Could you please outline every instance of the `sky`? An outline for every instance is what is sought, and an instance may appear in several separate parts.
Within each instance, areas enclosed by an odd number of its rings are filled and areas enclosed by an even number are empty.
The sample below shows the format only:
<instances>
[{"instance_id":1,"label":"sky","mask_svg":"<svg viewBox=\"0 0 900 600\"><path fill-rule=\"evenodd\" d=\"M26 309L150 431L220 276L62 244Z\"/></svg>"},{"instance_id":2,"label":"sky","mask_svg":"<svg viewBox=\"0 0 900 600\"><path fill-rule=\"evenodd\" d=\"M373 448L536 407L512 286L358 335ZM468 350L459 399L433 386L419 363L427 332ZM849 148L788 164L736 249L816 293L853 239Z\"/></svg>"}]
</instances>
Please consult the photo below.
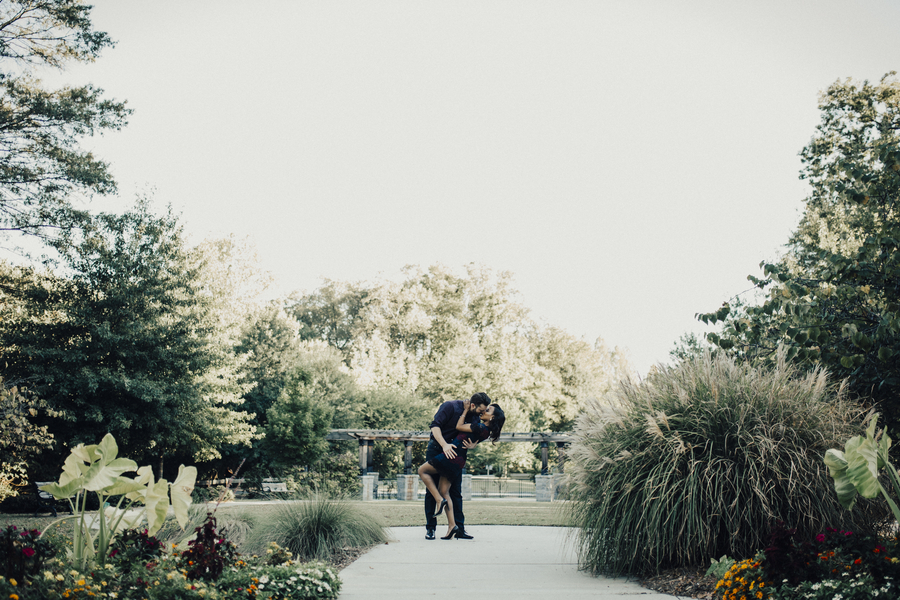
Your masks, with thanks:
<instances>
[{"instance_id":1,"label":"sky","mask_svg":"<svg viewBox=\"0 0 900 600\"><path fill-rule=\"evenodd\" d=\"M93 23L118 42L96 62L42 75L48 83L94 84L135 110L126 129L84 142L110 166L119 183L119 197L92 201L95 209L121 210L140 194L175 208L193 242L233 234L256 245L261 266L274 275L277 293L314 290L326 279L357 282L397 277L403 266L440 264L461 271L471 262L514 274L514 286L535 320L624 351L639 374L663 361L683 333L709 330L694 318L751 287L746 275L760 275L759 262L776 258L798 222L807 192L798 153L816 132L818 94L838 79L876 80L900 66L900 3L891 0L706 2L702 1L374 1L94 0Z\"/></svg>"}]
</instances>

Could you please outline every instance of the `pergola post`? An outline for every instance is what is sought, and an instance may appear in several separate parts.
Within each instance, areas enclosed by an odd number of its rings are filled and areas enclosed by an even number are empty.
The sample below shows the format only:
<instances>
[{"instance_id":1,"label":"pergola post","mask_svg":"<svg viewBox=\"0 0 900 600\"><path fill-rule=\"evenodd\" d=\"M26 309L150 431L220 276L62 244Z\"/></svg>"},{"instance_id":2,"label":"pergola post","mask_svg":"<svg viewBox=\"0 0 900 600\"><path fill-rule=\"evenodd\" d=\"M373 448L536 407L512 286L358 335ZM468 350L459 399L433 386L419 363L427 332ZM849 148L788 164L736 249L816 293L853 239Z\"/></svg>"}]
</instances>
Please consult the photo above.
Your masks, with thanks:
<instances>
[{"instance_id":1,"label":"pergola post","mask_svg":"<svg viewBox=\"0 0 900 600\"><path fill-rule=\"evenodd\" d=\"M404 443L405 448L404 455L404 474L412 474L412 446L414 442L410 440L406 440Z\"/></svg>"},{"instance_id":2,"label":"pergola post","mask_svg":"<svg viewBox=\"0 0 900 600\"><path fill-rule=\"evenodd\" d=\"M546 441L541 441L540 444L542 460L542 464L541 475L548 475L549 473L548 465L549 453L549 443Z\"/></svg>"},{"instance_id":3,"label":"pergola post","mask_svg":"<svg viewBox=\"0 0 900 600\"><path fill-rule=\"evenodd\" d=\"M367 454L367 449L368 447L365 439L359 439L359 461L360 475L362 476L367 474L368 461Z\"/></svg>"}]
</instances>

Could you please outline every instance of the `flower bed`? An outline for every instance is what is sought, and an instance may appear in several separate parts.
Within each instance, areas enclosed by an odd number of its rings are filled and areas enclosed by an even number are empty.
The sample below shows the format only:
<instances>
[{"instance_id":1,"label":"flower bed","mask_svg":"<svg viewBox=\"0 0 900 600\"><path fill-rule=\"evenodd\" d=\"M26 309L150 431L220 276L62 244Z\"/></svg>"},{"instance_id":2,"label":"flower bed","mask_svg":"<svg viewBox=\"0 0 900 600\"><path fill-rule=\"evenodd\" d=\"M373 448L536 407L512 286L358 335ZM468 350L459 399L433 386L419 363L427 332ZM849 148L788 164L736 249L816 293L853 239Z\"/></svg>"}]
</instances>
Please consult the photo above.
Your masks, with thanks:
<instances>
[{"instance_id":1,"label":"flower bed","mask_svg":"<svg viewBox=\"0 0 900 600\"><path fill-rule=\"evenodd\" d=\"M6 576L0 574L0 598L13 600L98 598L167 600L172 599L280 599L285 600L332 599L337 597L341 584L336 569L324 563L303 563L292 560L290 554L273 544L265 556L244 558L232 553L219 551L224 542L210 554L227 559L215 577L207 577L195 566L209 562L209 554L204 558L189 550L179 554L174 548L167 550L156 539L141 532L127 532L121 536L123 542L111 552L108 562L97 564L85 572L78 571L56 556L57 550L39 538L37 531L29 531L10 526L2 531L3 555Z\"/></svg>"},{"instance_id":2,"label":"flower bed","mask_svg":"<svg viewBox=\"0 0 900 600\"><path fill-rule=\"evenodd\" d=\"M780 522L772 533L770 545L753 558L733 563L717 583L717 597L726 600L830 600L838 598L845 600L900 597L900 541L897 537L885 538L829 528L811 540L794 540L795 530L787 530Z\"/></svg>"}]
</instances>

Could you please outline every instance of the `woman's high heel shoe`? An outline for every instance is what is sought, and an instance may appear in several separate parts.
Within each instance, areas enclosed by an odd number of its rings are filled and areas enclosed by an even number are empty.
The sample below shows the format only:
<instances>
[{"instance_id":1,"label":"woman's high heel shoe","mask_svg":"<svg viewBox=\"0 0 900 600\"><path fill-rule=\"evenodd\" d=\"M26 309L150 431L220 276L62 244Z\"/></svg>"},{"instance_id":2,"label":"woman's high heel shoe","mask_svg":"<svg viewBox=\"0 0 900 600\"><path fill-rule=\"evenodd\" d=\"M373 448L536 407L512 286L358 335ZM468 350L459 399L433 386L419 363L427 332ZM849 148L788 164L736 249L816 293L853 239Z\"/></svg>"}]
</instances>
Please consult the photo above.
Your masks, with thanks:
<instances>
[{"instance_id":1,"label":"woman's high heel shoe","mask_svg":"<svg viewBox=\"0 0 900 600\"><path fill-rule=\"evenodd\" d=\"M456 534L457 534L458 530L458 526L454 526L449 532L446 537L442 537L439 539L446 540L453 539Z\"/></svg>"},{"instance_id":2,"label":"woman's high heel shoe","mask_svg":"<svg viewBox=\"0 0 900 600\"><path fill-rule=\"evenodd\" d=\"M448 503L446 499L442 499L441 503L439 507L436 511L434 515L436 517L440 516L443 512Z\"/></svg>"}]
</instances>

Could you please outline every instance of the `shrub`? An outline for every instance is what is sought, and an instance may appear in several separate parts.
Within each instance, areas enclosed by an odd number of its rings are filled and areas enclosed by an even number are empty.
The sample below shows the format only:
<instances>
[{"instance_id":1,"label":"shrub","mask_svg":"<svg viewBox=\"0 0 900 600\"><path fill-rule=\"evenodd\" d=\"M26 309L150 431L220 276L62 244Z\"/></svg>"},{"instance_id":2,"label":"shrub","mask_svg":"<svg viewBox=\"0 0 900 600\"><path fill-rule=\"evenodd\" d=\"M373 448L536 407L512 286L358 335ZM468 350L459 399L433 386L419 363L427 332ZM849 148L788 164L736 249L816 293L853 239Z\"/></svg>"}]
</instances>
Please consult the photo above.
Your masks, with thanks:
<instances>
[{"instance_id":1,"label":"shrub","mask_svg":"<svg viewBox=\"0 0 900 600\"><path fill-rule=\"evenodd\" d=\"M203 580L208 582L217 580L225 567L234 563L237 557L237 552L233 543L226 539L226 532L217 528L216 518L209 512L204 524L196 528L196 537L188 543L188 549L180 555L179 560L180 565L186 572L187 578L191 580Z\"/></svg>"},{"instance_id":2,"label":"shrub","mask_svg":"<svg viewBox=\"0 0 900 600\"><path fill-rule=\"evenodd\" d=\"M324 564L304 564L290 563L277 566L254 565L239 561L225 569L217 581L190 580L177 564L177 556L165 555L151 568L137 568L129 573L120 573L113 564L96 565L86 572L79 572L57 561L38 576L25 582L0 576L0 597L22 600L34 600L50 598L117 598L121 600L206 600L210 598L221 600L246 600L252 598L264 598L288 600L336 599L341 586L336 570Z\"/></svg>"},{"instance_id":3,"label":"shrub","mask_svg":"<svg viewBox=\"0 0 900 600\"><path fill-rule=\"evenodd\" d=\"M870 501L852 515L839 506L822 458L826 450L861 427L862 411L828 383L822 370L802 375L781 358L774 369L757 368L725 357L706 354L651 373L643 382L624 382L615 395L613 408L590 404L580 417L570 452L570 492L574 501L568 507L576 533L581 566L594 573L645 573L672 566L700 565L713 556L752 557L756 550L765 546L771 525L779 519L796 528L802 538L812 538L824 522L855 531L869 531L886 512Z\"/></svg>"},{"instance_id":4,"label":"shrub","mask_svg":"<svg viewBox=\"0 0 900 600\"><path fill-rule=\"evenodd\" d=\"M217 583L218 589L229 597L250 597L263 596L287 600L298 599L336 599L342 585L335 569L324 564L284 564L276 566L249 566L240 569L236 568L227 570Z\"/></svg>"},{"instance_id":5,"label":"shrub","mask_svg":"<svg viewBox=\"0 0 900 600\"><path fill-rule=\"evenodd\" d=\"M121 572L129 572L135 569L143 567L160 559L165 551L163 543L155 537L148 534L147 530L128 529L120 533L113 541L110 547L109 562L116 566Z\"/></svg>"},{"instance_id":6,"label":"shrub","mask_svg":"<svg viewBox=\"0 0 900 600\"><path fill-rule=\"evenodd\" d=\"M879 584L900 577L900 545L896 538L889 539L830 528L808 540L794 541L795 530L788 530L779 524L773 533L770 544L764 551L764 557L761 562L767 579L793 586L806 582L817 582L864 573Z\"/></svg>"},{"instance_id":7,"label":"shrub","mask_svg":"<svg viewBox=\"0 0 900 600\"><path fill-rule=\"evenodd\" d=\"M35 530L20 529L13 525L9 525L4 529L0 531L0 575L6 578L24 582L36 576L47 561L54 557L56 551L48 540L42 539L39 532Z\"/></svg>"},{"instance_id":8,"label":"shrub","mask_svg":"<svg viewBox=\"0 0 900 600\"><path fill-rule=\"evenodd\" d=\"M870 574L860 573L850 577L843 577L839 579L831 579L818 582L804 582L795 587L789 585L780 587L769 596L769 600L870 600L874 598L897 598L897 583L891 580L876 582Z\"/></svg>"},{"instance_id":9,"label":"shrub","mask_svg":"<svg viewBox=\"0 0 900 600\"><path fill-rule=\"evenodd\" d=\"M364 547L387 541L387 534L382 524L348 501L316 495L307 500L287 502L275 506L253 533L259 547L268 542L274 542L293 553L303 560L326 560L345 547Z\"/></svg>"}]
</instances>

